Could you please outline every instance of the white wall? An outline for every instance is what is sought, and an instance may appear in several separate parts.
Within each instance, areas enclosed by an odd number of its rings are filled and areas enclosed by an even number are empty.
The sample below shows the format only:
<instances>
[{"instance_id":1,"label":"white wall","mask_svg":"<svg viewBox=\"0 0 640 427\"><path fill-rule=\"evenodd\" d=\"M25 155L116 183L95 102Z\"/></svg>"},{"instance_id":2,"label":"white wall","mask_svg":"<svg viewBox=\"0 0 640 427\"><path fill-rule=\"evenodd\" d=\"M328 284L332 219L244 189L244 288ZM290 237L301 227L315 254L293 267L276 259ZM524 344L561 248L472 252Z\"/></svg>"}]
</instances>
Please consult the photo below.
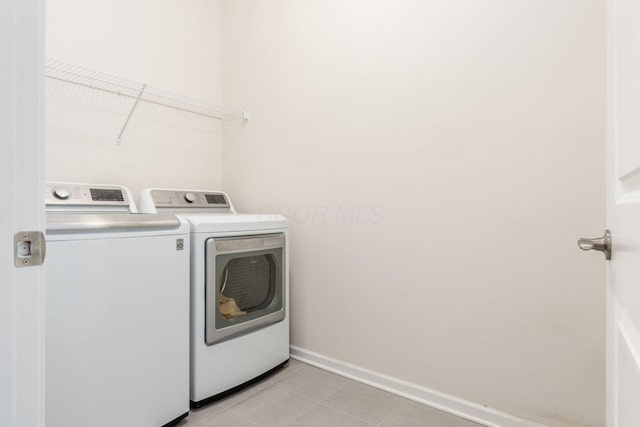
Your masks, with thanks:
<instances>
[{"instance_id":1,"label":"white wall","mask_svg":"<svg viewBox=\"0 0 640 427\"><path fill-rule=\"evenodd\" d=\"M142 103L135 112L119 146L115 143L132 104L132 100L63 83L47 80L46 175L47 180L123 184L136 193L144 187L222 188L221 137L221 124L216 120ZM137 0L114 0L106 2L90 2L78 0L47 0L47 56L76 65L80 65L184 95L221 103L221 2L217 0L192 0L188 2Z\"/></svg>"},{"instance_id":2,"label":"white wall","mask_svg":"<svg viewBox=\"0 0 640 427\"><path fill-rule=\"evenodd\" d=\"M281 211L292 220L291 280L292 342L297 346L551 426L604 426L604 266L602 255L581 253L574 243L579 236L600 235L604 228L604 10L601 0L432 0L428 1L334 0L232 0L224 2L224 102L252 109L252 118L246 127L226 129L224 151L225 187L241 211Z\"/></svg>"}]
</instances>

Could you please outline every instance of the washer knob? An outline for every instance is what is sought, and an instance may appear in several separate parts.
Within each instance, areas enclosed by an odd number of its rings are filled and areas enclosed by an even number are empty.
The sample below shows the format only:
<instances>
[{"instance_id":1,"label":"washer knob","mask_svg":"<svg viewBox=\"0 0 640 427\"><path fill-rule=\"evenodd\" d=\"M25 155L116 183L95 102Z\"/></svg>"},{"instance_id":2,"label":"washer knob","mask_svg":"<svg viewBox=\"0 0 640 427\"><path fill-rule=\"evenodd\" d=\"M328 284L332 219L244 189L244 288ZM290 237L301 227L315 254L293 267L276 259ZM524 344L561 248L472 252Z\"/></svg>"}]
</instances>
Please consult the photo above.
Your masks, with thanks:
<instances>
[{"instance_id":1,"label":"washer knob","mask_svg":"<svg viewBox=\"0 0 640 427\"><path fill-rule=\"evenodd\" d=\"M70 198L71 196L71 192L65 188L61 187L57 188L54 188L52 192L53 196L58 199L62 200L66 200Z\"/></svg>"},{"instance_id":2,"label":"washer knob","mask_svg":"<svg viewBox=\"0 0 640 427\"><path fill-rule=\"evenodd\" d=\"M186 202L191 203L195 202L196 198L194 194L189 192L187 193L185 193L184 198Z\"/></svg>"}]
</instances>

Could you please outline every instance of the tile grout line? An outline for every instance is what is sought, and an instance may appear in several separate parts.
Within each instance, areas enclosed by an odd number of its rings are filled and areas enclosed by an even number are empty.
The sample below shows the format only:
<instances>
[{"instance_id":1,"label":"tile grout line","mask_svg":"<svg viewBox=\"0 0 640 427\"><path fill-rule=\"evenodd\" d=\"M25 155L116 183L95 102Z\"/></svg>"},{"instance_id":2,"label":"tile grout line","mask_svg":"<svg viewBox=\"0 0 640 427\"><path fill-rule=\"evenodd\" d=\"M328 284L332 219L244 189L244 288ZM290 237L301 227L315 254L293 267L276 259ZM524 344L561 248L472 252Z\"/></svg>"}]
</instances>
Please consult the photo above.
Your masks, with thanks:
<instances>
[{"instance_id":1,"label":"tile grout line","mask_svg":"<svg viewBox=\"0 0 640 427\"><path fill-rule=\"evenodd\" d=\"M328 407L332 409L336 410L349 416L353 418L364 422L369 425L375 426L379 426L399 407L400 407L403 402L408 399L400 397L397 405L393 407L391 411L386 415L383 418L377 425L375 423L356 416L345 411L339 408L333 406L326 402L330 397L336 394L341 390L351 383L362 384L357 381L349 379L347 383L330 396L326 398L323 404ZM363 384L367 387L372 387L365 384Z\"/></svg>"},{"instance_id":2,"label":"tile grout line","mask_svg":"<svg viewBox=\"0 0 640 427\"><path fill-rule=\"evenodd\" d=\"M336 390L332 392L329 396L319 399L308 396L299 392L294 389L281 385L288 376L274 384L280 388L294 393L318 403L323 404L328 399L348 385L354 381L341 375L333 373L317 367L302 362L298 362L309 368L319 370L325 373L339 377L347 381L344 384L339 386ZM304 369L303 367L292 374L293 374Z\"/></svg>"},{"instance_id":3,"label":"tile grout line","mask_svg":"<svg viewBox=\"0 0 640 427\"><path fill-rule=\"evenodd\" d=\"M289 423L288 422L287 426L291 426L292 425L314 409L321 405L321 403L317 403L317 404L306 411L304 412Z\"/></svg>"},{"instance_id":4,"label":"tile grout line","mask_svg":"<svg viewBox=\"0 0 640 427\"><path fill-rule=\"evenodd\" d=\"M273 383L258 391L250 395L246 398L239 401L225 410L227 410L243 418L242 415L233 410L235 408L241 404L246 402L246 401L259 395L265 392L273 387L277 387L277 383Z\"/></svg>"},{"instance_id":5,"label":"tile grout line","mask_svg":"<svg viewBox=\"0 0 640 427\"><path fill-rule=\"evenodd\" d=\"M402 400L400 400L398 404L376 425L378 426L382 426L382 425L392 414L398 410L398 408L405 402Z\"/></svg>"},{"instance_id":6,"label":"tile grout line","mask_svg":"<svg viewBox=\"0 0 640 427\"><path fill-rule=\"evenodd\" d=\"M302 366L299 366L290 372L284 375L280 379L276 380L271 383L267 384L264 388L257 390L253 393L251 393L244 398L223 409L226 410L230 410L235 407L249 399L265 391L274 386L276 386L285 379L294 373L302 369ZM274 375L282 374L286 370L292 369L292 365L288 365L280 371L273 374ZM259 384L254 384L248 387L245 391L250 389L259 385ZM268 377L264 379L264 384L268 383L269 379L274 379ZM305 365L301 362L297 362L296 365ZM238 415L235 411L230 411L235 414ZM233 395L229 396L232 397Z\"/></svg>"},{"instance_id":7,"label":"tile grout line","mask_svg":"<svg viewBox=\"0 0 640 427\"><path fill-rule=\"evenodd\" d=\"M338 408L336 408L327 404L324 404L324 406L337 411L357 420L361 421L368 425L373 426L377 426L371 422L356 416Z\"/></svg>"},{"instance_id":8,"label":"tile grout line","mask_svg":"<svg viewBox=\"0 0 640 427\"><path fill-rule=\"evenodd\" d=\"M254 422L251 420L245 417L240 415L233 412L230 412L233 414L239 417L243 420L247 421L250 425L252 425L256 427L261 427L258 423Z\"/></svg>"},{"instance_id":9,"label":"tile grout line","mask_svg":"<svg viewBox=\"0 0 640 427\"><path fill-rule=\"evenodd\" d=\"M228 412L236 416L246 422L255 427L261 427L260 425L245 417L241 415L231 411L228 409L221 410L223 411L217 413L210 417L201 420L194 425L194 427L206 427L205 422L208 421L213 421L214 419L215 418L220 416L226 412Z\"/></svg>"},{"instance_id":10,"label":"tile grout line","mask_svg":"<svg viewBox=\"0 0 640 427\"><path fill-rule=\"evenodd\" d=\"M318 404L321 404L325 401L321 400L318 400L314 398L305 395L299 392L282 386L283 385L277 384L272 385L284 391L294 394L298 396L306 399Z\"/></svg>"},{"instance_id":11,"label":"tile grout line","mask_svg":"<svg viewBox=\"0 0 640 427\"><path fill-rule=\"evenodd\" d=\"M222 405L226 397L216 402L212 402L198 411L215 411L208 415L204 415L195 422L194 427L199 427L206 421L216 417L225 412L229 412L249 422L256 427L262 427L233 410L234 408L248 400L266 391L275 386L283 390L290 391L278 385L288 377L301 370L306 366L311 366L302 362L296 361L292 364L291 363L281 370L272 374L275 376L279 374L283 377L273 381L273 377L267 377L260 383L253 384L236 393L246 392L255 387L259 387L264 384L264 387L247 394L245 397L227 406L221 406L216 412L214 408L216 404ZM231 395L227 398L232 399L235 395ZM305 396L300 395L310 400L317 402ZM190 416L192 411L190 410Z\"/></svg>"},{"instance_id":12,"label":"tile grout line","mask_svg":"<svg viewBox=\"0 0 640 427\"><path fill-rule=\"evenodd\" d=\"M345 384L341 386L334 392L321 401L323 403L325 403L325 405L331 407L330 405L326 404L326 401L337 393L345 388L350 384L354 382L354 381L345 377L342 377L348 380Z\"/></svg>"},{"instance_id":13,"label":"tile grout line","mask_svg":"<svg viewBox=\"0 0 640 427\"><path fill-rule=\"evenodd\" d=\"M282 390L290 392L313 401L313 402L317 404L286 425L291 426L295 422L314 409L318 407L324 406L331 409L341 413L347 416L356 420L361 421L368 425L375 426L375 424L349 413L341 409L334 407L326 402L328 399L355 381L342 376L342 377L348 380L347 382L339 387L332 393L328 396L322 400L319 400L312 398L293 390L291 390L282 386L277 383L272 384Z\"/></svg>"},{"instance_id":14,"label":"tile grout line","mask_svg":"<svg viewBox=\"0 0 640 427\"><path fill-rule=\"evenodd\" d=\"M271 384L248 398L252 398L267 391L271 389L278 389L285 392L290 394L295 395L308 401L312 403L312 407L305 411L299 416L295 418L292 422L293 422L320 404L320 402L296 392L287 389L281 386L278 382ZM232 409L238 405L233 406L227 410L243 419L251 422L251 420L245 417ZM263 424L252 423L258 427L263 427ZM239 404L249 399L246 399L241 402L237 402ZM291 424L288 422L287 426Z\"/></svg>"},{"instance_id":15,"label":"tile grout line","mask_svg":"<svg viewBox=\"0 0 640 427\"><path fill-rule=\"evenodd\" d=\"M349 413L339 408L334 407L327 402L327 400L345 388L352 383L356 383L357 382L348 378L348 382L346 383L333 393L322 401L320 404L344 414L350 417L363 422L369 425L374 426L375 424L366 420ZM342 377L345 378L347 377Z\"/></svg>"}]
</instances>

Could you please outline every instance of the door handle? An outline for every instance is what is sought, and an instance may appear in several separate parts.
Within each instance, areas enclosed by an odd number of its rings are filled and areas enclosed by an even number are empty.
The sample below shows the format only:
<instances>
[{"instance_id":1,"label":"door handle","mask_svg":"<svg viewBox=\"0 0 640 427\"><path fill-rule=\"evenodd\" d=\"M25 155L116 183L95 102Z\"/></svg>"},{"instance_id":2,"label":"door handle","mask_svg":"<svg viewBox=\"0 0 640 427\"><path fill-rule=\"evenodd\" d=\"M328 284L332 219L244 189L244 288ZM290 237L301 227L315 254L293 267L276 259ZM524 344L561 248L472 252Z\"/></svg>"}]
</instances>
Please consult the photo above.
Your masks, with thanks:
<instances>
[{"instance_id":1,"label":"door handle","mask_svg":"<svg viewBox=\"0 0 640 427\"><path fill-rule=\"evenodd\" d=\"M590 239L591 238L580 238L578 241L578 245L581 249L586 251L590 250L594 250L603 252L606 260L611 260L611 234L609 230L605 230L605 233L603 237Z\"/></svg>"}]
</instances>

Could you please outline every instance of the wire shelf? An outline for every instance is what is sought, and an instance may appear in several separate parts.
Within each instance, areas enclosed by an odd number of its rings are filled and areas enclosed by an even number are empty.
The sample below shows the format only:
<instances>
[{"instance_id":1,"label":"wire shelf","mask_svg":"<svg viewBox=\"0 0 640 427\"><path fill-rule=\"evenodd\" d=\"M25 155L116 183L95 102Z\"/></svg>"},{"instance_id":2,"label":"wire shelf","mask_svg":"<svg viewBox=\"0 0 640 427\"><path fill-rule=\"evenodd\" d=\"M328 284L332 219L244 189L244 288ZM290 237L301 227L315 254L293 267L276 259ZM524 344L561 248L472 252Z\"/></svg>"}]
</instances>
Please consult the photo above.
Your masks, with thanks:
<instances>
[{"instance_id":1,"label":"wire shelf","mask_svg":"<svg viewBox=\"0 0 640 427\"><path fill-rule=\"evenodd\" d=\"M66 63L55 59L47 58L45 75L49 79L77 85L126 97L134 101L130 112L118 137L119 142L139 102L145 102L195 114L209 118L221 120L248 120L249 112L214 104L198 99L185 96L149 86L144 84L83 67Z\"/></svg>"}]
</instances>

